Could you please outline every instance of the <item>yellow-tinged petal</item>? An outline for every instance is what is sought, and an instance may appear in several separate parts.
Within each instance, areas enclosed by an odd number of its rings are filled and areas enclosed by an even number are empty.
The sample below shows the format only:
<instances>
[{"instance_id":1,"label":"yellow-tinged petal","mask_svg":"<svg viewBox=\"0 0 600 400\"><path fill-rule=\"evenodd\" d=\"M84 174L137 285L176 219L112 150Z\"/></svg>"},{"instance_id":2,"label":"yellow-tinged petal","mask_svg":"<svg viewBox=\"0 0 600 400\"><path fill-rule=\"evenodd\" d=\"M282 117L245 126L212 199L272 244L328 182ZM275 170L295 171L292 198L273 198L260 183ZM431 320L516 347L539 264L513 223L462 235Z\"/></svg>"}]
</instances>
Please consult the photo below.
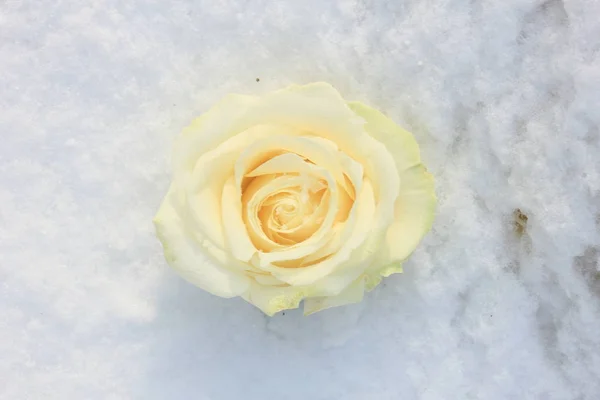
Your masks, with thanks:
<instances>
[{"instance_id":1,"label":"yellow-tinged petal","mask_svg":"<svg viewBox=\"0 0 600 400\"><path fill-rule=\"evenodd\" d=\"M417 165L421 164L419 147L413 135L399 126L392 120L376 109L372 108L361 102L347 102L348 106L358 115L366 121L364 128L374 139L384 144L387 149L392 155L396 165L398 173Z\"/></svg>"},{"instance_id":2,"label":"yellow-tinged petal","mask_svg":"<svg viewBox=\"0 0 600 400\"><path fill-rule=\"evenodd\" d=\"M365 282L365 289L369 291L373 290L380 283L384 277L389 277L390 275L403 272L402 264L398 262L390 264L382 268L380 267L381 261L378 261L374 266L367 271L364 276Z\"/></svg>"},{"instance_id":3,"label":"yellow-tinged petal","mask_svg":"<svg viewBox=\"0 0 600 400\"><path fill-rule=\"evenodd\" d=\"M403 261L411 254L423 237L430 229L434 219L436 202L433 178L421 164L404 171L401 175L401 190L395 205L394 221L387 231L387 245L389 252L387 262Z\"/></svg>"},{"instance_id":4,"label":"yellow-tinged petal","mask_svg":"<svg viewBox=\"0 0 600 400\"><path fill-rule=\"evenodd\" d=\"M172 187L153 220L159 240L162 242L166 259L170 266L184 278L195 285L213 294L223 297L232 297L241 295L249 289L250 279L240 271L236 272L222 266L220 263L227 260L218 260L211 256L210 248L197 241L197 235L190 235L172 203Z\"/></svg>"},{"instance_id":5,"label":"yellow-tinged petal","mask_svg":"<svg viewBox=\"0 0 600 400\"><path fill-rule=\"evenodd\" d=\"M242 204L235 183L234 177L232 175L227 181L224 186L222 194L222 218L226 242L233 256L237 259L244 262L249 262L252 257L258 252L250 238L242 217Z\"/></svg>"},{"instance_id":6,"label":"yellow-tinged petal","mask_svg":"<svg viewBox=\"0 0 600 400\"><path fill-rule=\"evenodd\" d=\"M247 221L246 229L251 240L259 250L268 251L279 250L290 247L285 247L280 244L273 241L266 235L257 216L259 207L264 200L270 195L280 193L288 188L297 186L303 184L303 179L297 176L282 176L272 179L261 176L253 181L248 187L242 198L242 203L246 209L242 211L242 217L245 222Z\"/></svg>"},{"instance_id":7,"label":"yellow-tinged petal","mask_svg":"<svg viewBox=\"0 0 600 400\"><path fill-rule=\"evenodd\" d=\"M285 286L285 284L276 278L269 274L253 274L252 277L258 284L265 286Z\"/></svg>"},{"instance_id":8,"label":"yellow-tinged petal","mask_svg":"<svg viewBox=\"0 0 600 400\"><path fill-rule=\"evenodd\" d=\"M244 122L250 126L260 123L274 123L292 127L303 130L332 141L337 144L347 141L351 141L357 137L363 135L362 125L363 121L350 110L337 90L327 83L318 82L305 85L292 85L286 88L268 94L261 98L243 118Z\"/></svg>"},{"instance_id":9,"label":"yellow-tinged petal","mask_svg":"<svg viewBox=\"0 0 600 400\"><path fill-rule=\"evenodd\" d=\"M282 128L265 125L246 130L220 144L214 149L199 156L190 172L183 170L176 171L175 180L186 195L187 205L190 211L191 221L195 223L198 230L218 247L222 249L226 249L221 219L222 211L222 192L224 184L233 173L234 165L240 154L248 145L266 137L273 135L275 131L280 133ZM186 136L180 142L185 142Z\"/></svg>"},{"instance_id":10,"label":"yellow-tinged petal","mask_svg":"<svg viewBox=\"0 0 600 400\"><path fill-rule=\"evenodd\" d=\"M339 249L344 243L343 239L347 239L342 237L341 233L345 224L336 224L332 229L332 236L322 248L302 259L302 266L309 266L322 259L326 257L331 255Z\"/></svg>"},{"instance_id":11,"label":"yellow-tinged petal","mask_svg":"<svg viewBox=\"0 0 600 400\"><path fill-rule=\"evenodd\" d=\"M390 275L403 272L403 268L401 263L397 262L389 265L384 268L380 271L380 275L384 277L389 277Z\"/></svg>"},{"instance_id":12,"label":"yellow-tinged petal","mask_svg":"<svg viewBox=\"0 0 600 400\"><path fill-rule=\"evenodd\" d=\"M304 302L304 315L308 315L330 308L360 302L364 296L364 284L365 282L363 278L359 278L336 296L320 297L307 298Z\"/></svg>"},{"instance_id":13,"label":"yellow-tinged petal","mask_svg":"<svg viewBox=\"0 0 600 400\"><path fill-rule=\"evenodd\" d=\"M297 154L311 161L316 165L327 170L333 177L337 181L344 181L344 173L343 166L338 163L337 149L333 146L329 145L323 145L323 142L331 142L324 139L320 142L316 142L313 137L294 136L277 134L257 141L245 149L236 163L235 168L236 184L241 187L243 179L250 171L260 167L260 164L266 162L265 156L269 156L275 152L281 153L286 152ZM295 134L302 131L292 130L287 130Z\"/></svg>"},{"instance_id":14,"label":"yellow-tinged petal","mask_svg":"<svg viewBox=\"0 0 600 400\"><path fill-rule=\"evenodd\" d=\"M337 295L360 276L364 276L367 280L370 276L367 272L374 266L381 266L379 260L381 248L381 244L385 236L385 232L372 233L359 247L352 251L351 255L347 261L341 264L330 274L311 285L321 296L330 296Z\"/></svg>"},{"instance_id":15,"label":"yellow-tinged petal","mask_svg":"<svg viewBox=\"0 0 600 400\"><path fill-rule=\"evenodd\" d=\"M248 302L260 309L269 316L272 316L278 312L289 309L297 308L302 300L311 294L310 290L306 288L289 286L264 286L256 282L253 282L248 293L244 294L243 298Z\"/></svg>"},{"instance_id":16,"label":"yellow-tinged petal","mask_svg":"<svg viewBox=\"0 0 600 400\"><path fill-rule=\"evenodd\" d=\"M197 164L194 171L189 178L189 182L187 185L187 204L192 218L190 222L194 222L197 229L201 232L218 247L225 249L225 242L223 232L223 225L221 221L221 204L222 192L224 184L230 175L231 168L238 155L232 152L225 154L221 154L217 157L212 158L202 157Z\"/></svg>"},{"instance_id":17,"label":"yellow-tinged petal","mask_svg":"<svg viewBox=\"0 0 600 400\"><path fill-rule=\"evenodd\" d=\"M317 172L323 168L316 168L315 165L307 163L295 153L283 153L285 154L278 155L270 159L244 175L247 177L256 177L262 175L283 173L281 174L290 173L307 173L309 174Z\"/></svg>"},{"instance_id":18,"label":"yellow-tinged petal","mask_svg":"<svg viewBox=\"0 0 600 400\"><path fill-rule=\"evenodd\" d=\"M365 288L368 292L372 290L379 285L383 278L379 273L369 275L365 275Z\"/></svg>"},{"instance_id":19,"label":"yellow-tinged petal","mask_svg":"<svg viewBox=\"0 0 600 400\"><path fill-rule=\"evenodd\" d=\"M234 136L250 127L243 123L243 118L260 98L251 96L231 94L226 96L208 111L198 118L185 128L180 136L176 139L172 155L175 177L181 171L190 171L196 163L200 156L216 148Z\"/></svg>"},{"instance_id":20,"label":"yellow-tinged petal","mask_svg":"<svg viewBox=\"0 0 600 400\"><path fill-rule=\"evenodd\" d=\"M334 233L329 241L321 249L306 257L303 261L303 265L309 265L320 259L332 254L340 249L344 245L353 246L347 242L353 232L357 230L357 220L358 209L366 197L368 203L363 206L363 215L367 218L371 219L375 217L375 212L374 195L372 185L363 192L363 167L354 160L342 153L338 153L338 160L344 169L346 194L340 196L340 210L344 212L346 217L343 224L336 224L333 229ZM368 231L368 227L359 223L360 231L366 234ZM357 200L359 201L350 203L348 200L356 200L356 194L363 196ZM373 207L373 211L365 211L369 207ZM350 207L349 211L346 209Z\"/></svg>"}]
</instances>

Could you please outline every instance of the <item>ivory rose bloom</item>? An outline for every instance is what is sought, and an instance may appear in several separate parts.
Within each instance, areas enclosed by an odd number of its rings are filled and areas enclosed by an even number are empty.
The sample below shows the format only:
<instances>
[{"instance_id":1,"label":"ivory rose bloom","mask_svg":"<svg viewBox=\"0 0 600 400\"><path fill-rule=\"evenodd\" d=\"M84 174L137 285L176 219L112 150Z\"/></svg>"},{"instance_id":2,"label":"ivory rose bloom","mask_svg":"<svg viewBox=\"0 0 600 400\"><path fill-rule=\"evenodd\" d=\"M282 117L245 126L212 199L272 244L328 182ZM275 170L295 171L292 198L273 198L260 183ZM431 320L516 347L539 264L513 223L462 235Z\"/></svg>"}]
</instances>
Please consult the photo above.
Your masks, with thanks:
<instances>
[{"instance_id":1,"label":"ivory rose bloom","mask_svg":"<svg viewBox=\"0 0 600 400\"><path fill-rule=\"evenodd\" d=\"M202 289L221 297L240 296L269 315L298 306L304 299L304 313L309 314L326 308L357 302L384 277L402 271L401 262L409 256L432 224L435 202L433 178L421 163L418 145L412 135L379 112L359 102L346 102L334 88L324 82L300 86L294 85L261 97L229 95L185 129L175 143L173 156L174 168L173 182L154 220L168 262L181 276Z\"/></svg>"}]
</instances>

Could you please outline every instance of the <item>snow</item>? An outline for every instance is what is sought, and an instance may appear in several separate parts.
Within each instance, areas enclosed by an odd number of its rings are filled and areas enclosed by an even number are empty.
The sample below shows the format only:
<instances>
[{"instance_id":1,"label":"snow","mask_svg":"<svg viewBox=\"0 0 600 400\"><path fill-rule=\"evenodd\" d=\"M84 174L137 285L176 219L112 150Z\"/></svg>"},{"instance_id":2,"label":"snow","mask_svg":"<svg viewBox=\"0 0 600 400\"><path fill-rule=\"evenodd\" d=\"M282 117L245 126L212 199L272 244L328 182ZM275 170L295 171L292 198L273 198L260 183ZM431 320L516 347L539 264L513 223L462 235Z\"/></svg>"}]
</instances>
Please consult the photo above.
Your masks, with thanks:
<instances>
[{"instance_id":1,"label":"snow","mask_svg":"<svg viewBox=\"0 0 600 400\"><path fill-rule=\"evenodd\" d=\"M0 5L0 396L4 399L542 399L600 399L600 2L594 0L453 0L235 1L4 0ZM329 81L349 99L364 100L416 133L425 163L436 177L439 206L435 227L405 266L405 274L391 277L359 304L322 312L305 318L297 310L269 318L240 299L218 299L186 283L167 267L150 223L170 181L169 151L174 135L227 92L258 94L290 84L319 80ZM524 231L514 225L519 212L528 218Z\"/></svg>"}]
</instances>

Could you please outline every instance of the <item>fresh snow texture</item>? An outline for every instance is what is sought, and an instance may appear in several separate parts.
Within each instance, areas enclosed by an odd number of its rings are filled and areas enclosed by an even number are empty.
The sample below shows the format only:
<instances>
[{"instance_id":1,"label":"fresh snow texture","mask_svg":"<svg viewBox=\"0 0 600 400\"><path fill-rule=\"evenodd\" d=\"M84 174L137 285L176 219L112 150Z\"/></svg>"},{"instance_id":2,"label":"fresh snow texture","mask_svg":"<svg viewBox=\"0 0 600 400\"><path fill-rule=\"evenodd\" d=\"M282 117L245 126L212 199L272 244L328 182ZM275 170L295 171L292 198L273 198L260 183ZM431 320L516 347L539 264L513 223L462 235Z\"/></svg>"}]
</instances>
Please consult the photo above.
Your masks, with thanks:
<instances>
[{"instance_id":1,"label":"fresh snow texture","mask_svg":"<svg viewBox=\"0 0 600 400\"><path fill-rule=\"evenodd\" d=\"M197 399L201 400L262 399L360 400L365 399L486 399L596 400L600 398L600 6L599 0L236 0L163 1L157 0L2 0L0 8L0 399ZM288 85L322 80L332 83L346 97L373 105L413 132L421 146L423 160L435 177L439 204L435 226L405 266L405 274L390 277L360 303L304 317L296 310L269 318L242 300L216 298L186 283L167 266L150 222L169 186L171 141L189 122L228 92L259 94Z\"/></svg>"}]
</instances>

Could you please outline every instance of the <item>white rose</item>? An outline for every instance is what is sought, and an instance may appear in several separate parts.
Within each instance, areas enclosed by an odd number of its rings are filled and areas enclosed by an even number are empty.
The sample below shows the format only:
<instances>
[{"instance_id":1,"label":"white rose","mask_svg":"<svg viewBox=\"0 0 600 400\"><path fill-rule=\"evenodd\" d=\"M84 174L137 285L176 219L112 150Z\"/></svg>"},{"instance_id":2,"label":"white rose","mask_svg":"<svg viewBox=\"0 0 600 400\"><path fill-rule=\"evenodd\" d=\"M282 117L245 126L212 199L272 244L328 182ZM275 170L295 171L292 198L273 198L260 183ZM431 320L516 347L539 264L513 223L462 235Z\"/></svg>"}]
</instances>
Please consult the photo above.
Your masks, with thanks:
<instances>
[{"instance_id":1,"label":"white rose","mask_svg":"<svg viewBox=\"0 0 600 400\"><path fill-rule=\"evenodd\" d=\"M418 146L412 135L379 112L359 102L346 102L334 88L324 82L301 86L294 85L261 97L230 95L192 123L176 141L173 154L174 168L173 182L154 220L168 263L184 278L208 292L223 297L240 296L269 315L295 307L304 299L304 313L308 314L330 307L357 302L385 276L402 271L400 263L408 257L431 226L435 205L433 178L421 163Z\"/></svg>"}]
</instances>

